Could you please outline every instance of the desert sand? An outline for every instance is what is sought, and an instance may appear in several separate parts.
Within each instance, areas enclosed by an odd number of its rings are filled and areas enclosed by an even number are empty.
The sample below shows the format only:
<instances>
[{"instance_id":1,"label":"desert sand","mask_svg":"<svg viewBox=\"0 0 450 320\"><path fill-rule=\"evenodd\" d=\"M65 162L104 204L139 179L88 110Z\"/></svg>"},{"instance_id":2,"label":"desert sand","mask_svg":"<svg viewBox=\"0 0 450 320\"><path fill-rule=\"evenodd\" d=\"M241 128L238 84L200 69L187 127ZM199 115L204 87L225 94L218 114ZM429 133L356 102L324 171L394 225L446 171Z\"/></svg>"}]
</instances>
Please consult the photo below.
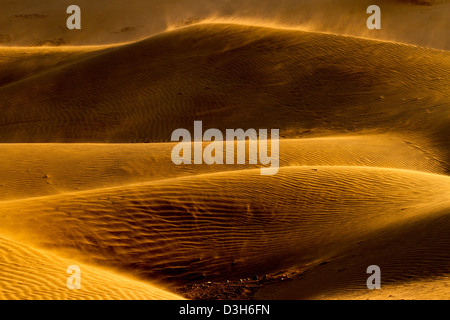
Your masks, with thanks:
<instances>
[{"instance_id":1,"label":"desert sand","mask_svg":"<svg viewBox=\"0 0 450 320\"><path fill-rule=\"evenodd\" d=\"M118 1L79 1L85 23L79 33L64 28L66 1L4 1L0 15L0 288L0 299L448 299L450 295L450 74L449 1L432 1L423 5L401 1L379 1L383 11L383 29L371 33L364 27L366 1L277 1L194 1L131 1L125 11ZM218 165L173 165L171 134L177 128L192 130L194 120L202 120L205 128L272 128L280 130L280 170L275 176L260 176L260 164ZM66 267L78 264L82 271L82 290L68 290ZM367 290L367 266L378 265L382 271L382 289Z\"/></svg>"}]
</instances>

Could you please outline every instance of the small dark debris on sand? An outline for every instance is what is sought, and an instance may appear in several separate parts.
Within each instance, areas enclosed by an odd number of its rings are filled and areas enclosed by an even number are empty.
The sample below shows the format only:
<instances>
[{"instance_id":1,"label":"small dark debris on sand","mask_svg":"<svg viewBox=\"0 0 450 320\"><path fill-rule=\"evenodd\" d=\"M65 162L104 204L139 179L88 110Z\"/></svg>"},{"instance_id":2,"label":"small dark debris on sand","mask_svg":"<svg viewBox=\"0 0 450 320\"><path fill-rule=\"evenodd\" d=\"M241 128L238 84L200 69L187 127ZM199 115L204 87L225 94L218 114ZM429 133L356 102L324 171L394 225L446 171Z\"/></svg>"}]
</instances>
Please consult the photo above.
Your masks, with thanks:
<instances>
[{"instance_id":1,"label":"small dark debris on sand","mask_svg":"<svg viewBox=\"0 0 450 320\"><path fill-rule=\"evenodd\" d=\"M11 36L9 35L0 34L0 43L7 43L11 41Z\"/></svg>"},{"instance_id":2,"label":"small dark debris on sand","mask_svg":"<svg viewBox=\"0 0 450 320\"><path fill-rule=\"evenodd\" d=\"M31 45L35 46L61 46L67 44L67 43L64 39L60 38L59 39L47 40L38 40Z\"/></svg>"},{"instance_id":3,"label":"small dark debris on sand","mask_svg":"<svg viewBox=\"0 0 450 320\"><path fill-rule=\"evenodd\" d=\"M127 26L129 27L124 27L118 31L113 32L117 34L121 33L130 32L137 30L136 29L136 27Z\"/></svg>"},{"instance_id":4,"label":"small dark debris on sand","mask_svg":"<svg viewBox=\"0 0 450 320\"><path fill-rule=\"evenodd\" d=\"M250 278L236 280L216 281L206 281L199 283L189 284L182 286L174 287L175 292L188 299L195 300L253 300L258 289L271 284L284 281L290 281L295 278L301 276L305 269L280 272L275 274L259 276L255 275Z\"/></svg>"},{"instance_id":5,"label":"small dark debris on sand","mask_svg":"<svg viewBox=\"0 0 450 320\"><path fill-rule=\"evenodd\" d=\"M17 15L13 15L9 18L13 18L30 19L42 19L48 17L48 15L36 14L15 14Z\"/></svg>"},{"instance_id":6,"label":"small dark debris on sand","mask_svg":"<svg viewBox=\"0 0 450 320\"><path fill-rule=\"evenodd\" d=\"M204 20L204 19L196 17L197 18L190 18L182 20L178 20L175 25L176 28L192 25L198 23L199 23Z\"/></svg>"}]
</instances>

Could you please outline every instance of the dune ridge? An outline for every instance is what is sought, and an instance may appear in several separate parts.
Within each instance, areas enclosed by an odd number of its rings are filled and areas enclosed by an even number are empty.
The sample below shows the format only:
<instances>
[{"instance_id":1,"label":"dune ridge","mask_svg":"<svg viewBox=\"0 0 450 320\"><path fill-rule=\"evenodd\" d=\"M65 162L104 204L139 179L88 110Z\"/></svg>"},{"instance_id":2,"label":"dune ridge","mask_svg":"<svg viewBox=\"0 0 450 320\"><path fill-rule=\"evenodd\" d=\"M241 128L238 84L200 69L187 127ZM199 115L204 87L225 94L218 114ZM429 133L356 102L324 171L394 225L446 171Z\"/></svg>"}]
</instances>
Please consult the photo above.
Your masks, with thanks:
<instances>
[{"instance_id":1,"label":"dune ridge","mask_svg":"<svg viewBox=\"0 0 450 320\"><path fill-rule=\"evenodd\" d=\"M0 17L0 46L54 46L111 44L136 41L178 27L195 24L203 21L237 23L248 22L255 25L269 26L273 25L301 29L305 31L317 31L388 40L450 50L450 42L446 34L449 28L448 17L450 6L449 1L419 0L414 1L394 0L381 0L377 3L383 10L383 28L375 31L365 28L367 7L374 3L369 0L318 0L314 1L304 0L280 0L276 2L269 0L226 1L214 0L167 0L163 3L144 0L130 0L125 8L122 2L117 0L99 0L94 3L87 0L80 0L76 3L82 8L82 29L75 32L67 29L65 23L67 18L66 9L72 2L65 0L49 0L44 3L37 0L29 0L26 5L20 0L10 0L2 6ZM415 4L432 4L427 6Z\"/></svg>"},{"instance_id":2,"label":"dune ridge","mask_svg":"<svg viewBox=\"0 0 450 320\"><path fill-rule=\"evenodd\" d=\"M112 46L85 46L81 47L67 47L55 48L49 47L41 48L31 47L0 47L0 87L1 87L26 79L48 71L71 63L78 62L83 59L102 52Z\"/></svg>"},{"instance_id":3,"label":"dune ridge","mask_svg":"<svg viewBox=\"0 0 450 320\"><path fill-rule=\"evenodd\" d=\"M157 144L0 144L0 152L5 155L0 159L0 188L2 195L0 202L28 198L98 189L184 176L195 176L199 174L238 170L261 167L247 163L243 165L174 165L171 158L171 150L177 143L163 143ZM444 155L432 150L428 153L412 144L404 137L392 135L360 135L354 136L293 139L284 139L280 141L280 167L316 165L321 166L361 166L406 169L441 174L445 174L446 170ZM427 149L427 143L423 142L423 148Z\"/></svg>"},{"instance_id":4,"label":"dune ridge","mask_svg":"<svg viewBox=\"0 0 450 320\"><path fill-rule=\"evenodd\" d=\"M185 28L153 37L144 41L119 47L91 58L0 89L1 105L5 115L0 119L0 142L151 142L168 141L174 128L192 129L193 121L201 117L205 127L223 129L236 127L280 128L283 138L296 137L307 131L311 137L362 132L378 133L393 132L406 134L415 139L430 139L434 148L448 149L448 73L450 61L446 52L388 43L331 35L233 25L214 25L206 24ZM22 112L16 112L16 106L20 106ZM33 92L29 96L22 92Z\"/></svg>"},{"instance_id":5,"label":"dune ridge","mask_svg":"<svg viewBox=\"0 0 450 320\"><path fill-rule=\"evenodd\" d=\"M108 265L149 278L179 284L202 279L217 280L315 263L366 238L368 234L397 225L408 224L418 217L427 217L437 204L438 212L445 217L448 206L448 194L440 190L448 190L449 177L403 170L360 167L317 167L291 167L282 169L275 178L266 181L263 189L254 190L251 186L263 179L256 170L209 174L203 176L179 178L107 191L84 192L70 196L51 196L38 202L25 200L1 204L0 213L2 234L14 229L15 237L58 252L83 257L83 253L89 253L85 258L94 263ZM447 252L437 245L434 250ZM411 201L411 193L416 195L416 201ZM395 232L400 233L405 228L401 227ZM292 196L285 196L288 189Z\"/></svg>"}]
</instances>

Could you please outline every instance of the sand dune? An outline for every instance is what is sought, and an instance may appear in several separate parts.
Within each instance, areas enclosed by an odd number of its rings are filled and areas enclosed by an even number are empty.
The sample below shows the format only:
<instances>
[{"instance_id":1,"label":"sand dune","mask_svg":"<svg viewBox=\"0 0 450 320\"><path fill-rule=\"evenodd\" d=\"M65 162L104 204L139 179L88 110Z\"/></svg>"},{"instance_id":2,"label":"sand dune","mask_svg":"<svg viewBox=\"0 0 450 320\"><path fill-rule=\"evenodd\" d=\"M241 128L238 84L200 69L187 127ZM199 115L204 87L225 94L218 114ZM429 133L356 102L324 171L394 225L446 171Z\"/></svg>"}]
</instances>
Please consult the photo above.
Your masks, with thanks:
<instances>
[{"instance_id":1,"label":"sand dune","mask_svg":"<svg viewBox=\"0 0 450 320\"><path fill-rule=\"evenodd\" d=\"M174 165L171 158L171 151L175 143L155 144L0 144L0 153L4 155L0 160L0 179L1 201L38 197L98 189L179 177L194 177L199 174L232 171L260 167L260 165L233 165ZM445 158L438 152L425 153L426 143L422 149L414 145L404 137L392 135L360 135L356 136L316 138L288 139L280 141L280 167L299 166L361 166L405 169L440 174L446 173Z\"/></svg>"},{"instance_id":2,"label":"sand dune","mask_svg":"<svg viewBox=\"0 0 450 320\"><path fill-rule=\"evenodd\" d=\"M360 241L375 240L382 233L394 227L394 237L406 232L410 243L422 245L412 251L400 245L394 247L404 254L425 248L432 249L428 263L431 270L442 270L442 263L448 263L448 252L443 245L428 246L435 238L430 238L428 242L420 242L426 234L410 232L410 224L417 220L445 218L448 206L448 193L449 179L445 176L394 169L381 169L360 167L304 167L281 168L279 175L267 180L259 175L259 170L247 170L224 174L208 174L190 178L177 178L132 186L64 195L2 203L0 208L1 232L5 234L13 230L15 238L93 263L111 266L153 279L159 279L180 284L198 279L216 280L272 272L280 269L319 263L344 254ZM372 251L374 262L385 262L382 251ZM427 232L446 244L448 239L442 238L430 227ZM394 270L397 277L410 266L400 264L399 270ZM442 259L433 260L437 252L442 253ZM253 185L262 185L263 180L265 186L254 190ZM446 224L439 224L440 228L446 228Z\"/></svg>"},{"instance_id":3,"label":"sand dune","mask_svg":"<svg viewBox=\"0 0 450 320\"><path fill-rule=\"evenodd\" d=\"M4 238L0 236L0 263L1 267L0 276L0 300L76 300L80 299L95 300L164 299L180 299L181 297L162 290L154 286L109 272L84 265L72 260L62 259L54 255L18 243ZM68 290L65 283L70 275L66 272L68 266L77 265L82 269L82 290Z\"/></svg>"},{"instance_id":4,"label":"sand dune","mask_svg":"<svg viewBox=\"0 0 450 320\"><path fill-rule=\"evenodd\" d=\"M0 142L149 142L168 141L174 128L192 128L194 119L203 118L204 126L221 129L239 127L280 128L283 137L296 137L309 130L311 136L333 135L366 131L370 133L399 132L409 135L417 145L420 139L429 139L432 147L448 150L448 96L450 61L446 52L389 43L331 35L233 25L215 25L205 24L167 33L141 42L120 47L89 59L57 69L0 89L0 98L3 114L0 120ZM22 112L16 112L19 105Z\"/></svg>"},{"instance_id":5,"label":"sand dune","mask_svg":"<svg viewBox=\"0 0 450 320\"><path fill-rule=\"evenodd\" d=\"M102 51L111 46L86 46L84 47L71 47L53 48L49 47L41 48L15 47L0 47L0 87L32 77L50 70L93 55Z\"/></svg>"},{"instance_id":6,"label":"sand dune","mask_svg":"<svg viewBox=\"0 0 450 320\"><path fill-rule=\"evenodd\" d=\"M449 280L447 276L438 276L440 277L428 278L423 281L409 281L405 282L401 285L389 285L387 290L366 292L368 290L356 290L352 291L348 290L343 293L341 292L337 294L328 296L327 299L337 299L352 300L361 299L384 300L397 300L401 299L408 300L439 300L447 297L448 293Z\"/></svg>"},{"instance_id":7,"label":"sand dune","mask_svg":"<svg viewBox=\"0 0 450 320\"><path fill-rule=\"evenodd\" d=\"M195 2L172 0L160 4L150 1L132 0L117 20L119 1L78 1L83 10L83 31L71 31L64 29L66 1L10 1L5 4L0 16L0 127L0 299L176 299L197 296L190 286L209 281L222 289L230 281L256 277L273 280L255 282L251 299L447 299L449 279L450 155L450 55L442 49L450 49L447 36L449 2L432 2L432 6L407 5L402 1L382 1L384 27L377 35L358 27L368 16L354 14L366 8L369 1L289 1L222 1ZM260 176L260 165L173 165L171 134L177 128L193 129L193 121L202 119L204 128L255 128L280 129L280 169L276 176ZM65 287L67 265L79 264L83 273L83 291L70 291ZM368 291L366 267L378 264L382 270L382 290ZM326 5L335 10L312 15L317 6ZM397 18L402 11L410 20Z\"/></svg>"},{"instance_id":8,"label":"sand dune","mask_svg":"<svg viewBox=\"0 0 450 320\"><path fill-rule=\"evenodd\" d=\"M429 209L422 210L421 214L391 225L375 232L346 248L341 252L328 257L326 263L316 264L298 278L289 283L277 284L269 286L258 293L257 298L264 299L274 298L279 299L429 299L448 299L449 249L448 225L450 216L450 209L448 201L444 203L430 203ZM367 267L374 264L379 265L382 271L383 287L379 290L369 291L364 282L368 276L365 272Z\"/></svg>"}]
</instances>

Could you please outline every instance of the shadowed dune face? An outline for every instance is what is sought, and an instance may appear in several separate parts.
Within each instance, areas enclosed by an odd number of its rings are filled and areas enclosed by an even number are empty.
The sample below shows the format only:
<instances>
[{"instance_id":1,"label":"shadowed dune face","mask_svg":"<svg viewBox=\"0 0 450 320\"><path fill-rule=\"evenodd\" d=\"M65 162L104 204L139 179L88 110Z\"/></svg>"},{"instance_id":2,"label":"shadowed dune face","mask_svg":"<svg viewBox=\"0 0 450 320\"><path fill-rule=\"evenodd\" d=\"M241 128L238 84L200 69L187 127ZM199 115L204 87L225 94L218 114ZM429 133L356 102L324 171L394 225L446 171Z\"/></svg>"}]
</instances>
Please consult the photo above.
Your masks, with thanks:
<instances>
[{"instance_id":1,"label":"shadowed dune face","mask_svg":"<svg viewBox=\"0 0 450 320\"><path fill-rule=\"evenodd\" d=\"M434 208L423 216L411 219L407 222L393 225L375 232L365 240L356 242L340 255L332 257L324 263L309 270L301 277L284 286L275 284L260 291L256 297L260 299L408 299L446 299L448 294L449 254L449 239L448 228L450 216L450 211L448 204L439 208ZM367 279L366 268L375 260L380 262L379 266L383 272L383 290L367 290L365 283Z\"/></svg>"},{"instance_id":2,"label":"shadowed dune face","mask_svg":"<svg viewBox=\"0 0 450 320\"><path fill-rule=\"evenodd\" d=\"M317 134L356 132L364 130L416 132L420 135L424 130L430 135L448 130L448 97L450 61L446 53L421 48L329 35L230 25L200 25L158 36L142 42L121 47L97 56L0 88L0 96L3 116L0 120L0 138L2 142L127 142L168 141L174 128L191 128L195 119L202 118L206 126L221 129L236 127L280 128L285 136L292 129L299 130L290 136L308 129ZM20 113L14 112L17 105L27 112ZM161 116L167 121L161 123Z\"/></svg>"},{"instance_id":3,"label":"shadowed dune face","mask_svg":"<svg viewBox=\"0 0 450 320\"><path fill-rule=\"evenodd\" d=\"M167 33L138 43L113 48L81 59L0 88L0 98L3 115L0 121L0 142L148 142L169 141L174 128L185 128L192 130L193 122L201 117L205 128L279 128L283 138L304 136L305 131L308 137L366 132L377 133L402 133L413 137L413 143L426 139L433 148L448 150L449 114L450 60L446 52L395 44L339 36L233 25L215 25L205 24ZM23 112L15 112L18 105Z\"/></svg>"},{"instance_id":4,"label":"shadowed dune face","mask_svg":"<svg viewBox=\"0 0 450 320\"><path fill-rule=\"evenodd\" d=\"M96 46L87 47L53 48L4 48L0 49L0 87L28 78L47 71L50 69L61 67L66 64L80 60L102 52L102 47Z\"/></svg>"}]
</instances>

